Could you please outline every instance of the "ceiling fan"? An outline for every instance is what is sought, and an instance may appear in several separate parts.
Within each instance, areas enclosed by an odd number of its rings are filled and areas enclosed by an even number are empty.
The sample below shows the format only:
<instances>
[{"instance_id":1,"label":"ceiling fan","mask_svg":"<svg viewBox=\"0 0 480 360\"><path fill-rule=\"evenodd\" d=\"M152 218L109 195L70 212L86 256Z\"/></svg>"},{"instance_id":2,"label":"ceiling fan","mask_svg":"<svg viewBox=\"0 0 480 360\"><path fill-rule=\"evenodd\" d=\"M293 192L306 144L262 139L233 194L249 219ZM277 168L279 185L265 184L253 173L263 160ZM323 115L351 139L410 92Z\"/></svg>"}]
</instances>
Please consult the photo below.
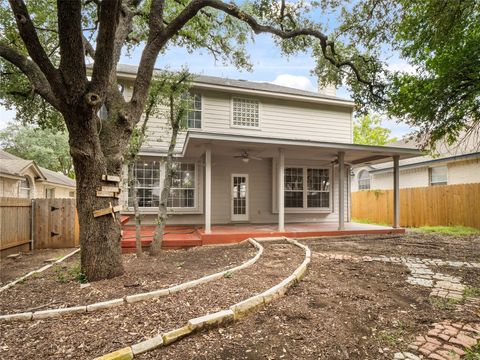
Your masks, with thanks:
<instances>
[{"instance_id":1,"label":"ceiling fan","mask_svg":"<svg viewBox=\"0 0 480 360\"><path fill-rule=\"evenodd\" d=\"M236 155L232 156L235 158L239 158L243 160L241 161L248 163L250 159L255 160L263 160L262 158L251 155L247 150L242 150L241 154L240 155Z\"/></svg>"}]
</instances>

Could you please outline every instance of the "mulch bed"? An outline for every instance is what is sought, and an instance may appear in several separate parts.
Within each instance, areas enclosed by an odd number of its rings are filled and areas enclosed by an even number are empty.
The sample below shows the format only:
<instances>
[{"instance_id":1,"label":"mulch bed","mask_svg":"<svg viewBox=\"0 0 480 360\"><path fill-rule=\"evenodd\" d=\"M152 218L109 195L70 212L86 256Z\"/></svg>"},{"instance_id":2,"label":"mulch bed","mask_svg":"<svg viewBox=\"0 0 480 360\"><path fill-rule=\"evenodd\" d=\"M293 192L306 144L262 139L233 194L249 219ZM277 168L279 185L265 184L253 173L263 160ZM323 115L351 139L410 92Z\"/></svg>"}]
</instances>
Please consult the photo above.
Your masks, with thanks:
<instances>
[{"instance_id":1,"label":"mulch bed","mask_svg":"<svg viewBox=\"0 0 480 360\"><path fill-rule=\"evenodd\" d=\"M4 258L0 259L0 265L1 269L0 274L0 287L32 271L40 268L47 264L45 261L52 259L58 259L75 250L74 248L67 248L65 249L40 249L25 253L21 253L17 258Z\"/></svg>"},{"instance_id":2,"label":"mulch bed","mask_svg":"<svg viewBox=\"0 0 480 360\"><path fill-rule=\"evenodd\" d=\"M221 327L196 334L172 345L143 354L138 359L307 359L392 359L396 351L408 351L408 346L417 335L426 333L432 323L445 319L473 322L471 313L439 308L430 302L429 295L430 289L411 285L405 281L408 275L407 267L397 264L373 262L359 263L324 259L314 254L307 278L288 291L287 296L272 303L264 310L228 327ZM311 241L309 245L313 247L315 242Z\"/></svg>"},{"instance_id":3,"label":"mulch bed","mask_svg":"<svg viewBox=\"0 0 480 360\"><path fill-rule=\"evenodd\" d=\"M470 261L480 262L480 236L474 236L460 237L448 235L436 234L424 234L416 232L410 232L402 235L364 235L343 237L327 238L320 238L312 241L308 240L302 241L306 244L310 246L312 251L340 253L342 254L369 255L404 256L424 258L437 258L447 260Z\"/></svg>"},{"instance_id":4,"label":"mulch bed","mask_svg":"<svg viewBox=\"0 0 480 360\"><path fill-rule=\"evenodd\" d=\"M184 325L188 319L227 308L235 303L261 292L278 283L291 274L303 260L304 254L302 250L290 244L282 243L278 244L265 244L265 252L256 264L251 267L227 277L159 299L136 303L90 314L74 315L62 318L37 321L4 323L0 324L2 335L0 342L3 357L10 359L26 359L35 358L64 359L68 358L89 359ZM203 248L203 256L196 260L197 266L210 261L212 248ZM218 248L227 252L231 248Z\"/></svg>"},{"instance_id":5,"label":"mulch bed","mask_svg":"<svg viewBox=\"0 0 480 360\"><path fill-rule=\"evenodd\" d=\"M153 258L148 256L139 259L133 254L124 255L125 274L114 279L98 281L83 288L77 280L79 273L79 254L53 267L42 274L34 275L26 281L16 285L0 294L0 313L12 313L24 311L39 310L70 306L84 305L154 290L196 279L238 265L254 256L257 250L245 242L238 245L221 247L200 247L187 250L177 250L165 251L161 256Z\"/></svg>"}]
</instances>

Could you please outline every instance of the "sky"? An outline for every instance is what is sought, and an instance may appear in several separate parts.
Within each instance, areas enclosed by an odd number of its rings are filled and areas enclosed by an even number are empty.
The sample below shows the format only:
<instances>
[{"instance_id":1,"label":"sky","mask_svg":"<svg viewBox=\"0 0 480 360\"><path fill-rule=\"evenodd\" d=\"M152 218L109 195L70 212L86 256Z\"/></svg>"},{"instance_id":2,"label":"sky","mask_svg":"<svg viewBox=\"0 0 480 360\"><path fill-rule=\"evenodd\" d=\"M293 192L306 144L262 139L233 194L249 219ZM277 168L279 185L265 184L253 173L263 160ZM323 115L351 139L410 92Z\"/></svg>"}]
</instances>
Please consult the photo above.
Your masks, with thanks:
<instances>
[{"instance_id":1,"label":"sky","mask_svg":"<svg viewBox=\"0 0 480 360\"><path fill-rule=\"evenodd\" d=\"M273 42L270 35L261 35L255 37L254 43L249 44L247 48L253 68L251 72L239 70L232 65L225 65L215 62L212 56L205 51L197 51L190 55L184 48L174 47L159 57L156 63L156 68L163 68L167 67L172 70L187 67L192 73L248 80L270 82L281 85L312 91L317 91L317 80L311 73L315 66L314 58L307 54L301 54L289 57L283 56ZM382 125L390 129L393 137L401 138L412 130L406 125L392 120L383 120ZM15 116L15 112L6 110L0 106L0 129L4 128ZM129 56L122 56L120 63L134 65L138 65L141 53L139 49ZM391 65L395 69L408 69L408 65L399 60L395 60ZM337 97L350 98L349 93L345 88L341 88L337 90Z\"/></svg>"}]
</instances>

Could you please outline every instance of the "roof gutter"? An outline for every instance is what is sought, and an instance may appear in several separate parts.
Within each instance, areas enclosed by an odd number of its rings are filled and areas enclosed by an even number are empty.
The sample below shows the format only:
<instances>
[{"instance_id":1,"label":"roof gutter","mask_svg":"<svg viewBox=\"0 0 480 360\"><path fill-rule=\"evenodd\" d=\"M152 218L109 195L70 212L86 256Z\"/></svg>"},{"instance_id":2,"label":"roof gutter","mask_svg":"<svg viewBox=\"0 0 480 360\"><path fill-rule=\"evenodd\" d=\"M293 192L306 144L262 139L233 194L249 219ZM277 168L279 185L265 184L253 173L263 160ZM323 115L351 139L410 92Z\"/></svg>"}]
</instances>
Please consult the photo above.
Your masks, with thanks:
<instances>
[{"instance_id":1,"label":"roof gutter","mask_svg":"<svg viewBox=\"0 0 480 360\"><path fill-rule=\"evenodd\" d=\"M399 168L402 169L406 169L422 167L434 164L440 164L444 162L473 159L476 158L480 158L480 152L476 152L474 153L466 154L436 159L410 164L400 165ZM388 172L393 171L393 167L389 167L381 169L370 170L371 173L375 173Z\"/></svg>"}]
</instances>

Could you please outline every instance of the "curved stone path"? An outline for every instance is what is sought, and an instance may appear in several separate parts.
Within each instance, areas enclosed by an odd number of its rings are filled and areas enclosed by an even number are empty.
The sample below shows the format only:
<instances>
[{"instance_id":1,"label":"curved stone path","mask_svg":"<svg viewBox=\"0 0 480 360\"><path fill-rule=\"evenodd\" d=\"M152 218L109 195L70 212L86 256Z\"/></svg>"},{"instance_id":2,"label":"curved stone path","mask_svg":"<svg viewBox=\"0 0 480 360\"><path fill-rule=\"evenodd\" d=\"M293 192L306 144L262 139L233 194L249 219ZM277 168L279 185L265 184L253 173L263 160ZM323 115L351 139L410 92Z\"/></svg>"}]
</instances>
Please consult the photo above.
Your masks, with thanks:
<instances>
[{"instance_id":1,"label":"curved stone path","mask_svg":"<svg viewBox=\"0 0 480 360\"><path fill-rule=\"evenodd\" d=\"M255 263L259 259L263 252L263 247L256 241L252 239L246 240L258 250L256 255L242 264L229 269L194 280L170 287L123 297L106 301L98 302L86 305L58 308L46 310L34 311L0 315L0 321L20 321L37 320L49 318L56 318L70 314L92 312L106 309L114 307L166 296L182 290L188 289L220 278L227 274L231 274L249 267ZM26 275L25 278L32 273L44 271L57 263L62 261L78 252L80 249L77 250L48 266ZM15 283L21 281L17 279Z\"/></svg>"}]
</instances>

